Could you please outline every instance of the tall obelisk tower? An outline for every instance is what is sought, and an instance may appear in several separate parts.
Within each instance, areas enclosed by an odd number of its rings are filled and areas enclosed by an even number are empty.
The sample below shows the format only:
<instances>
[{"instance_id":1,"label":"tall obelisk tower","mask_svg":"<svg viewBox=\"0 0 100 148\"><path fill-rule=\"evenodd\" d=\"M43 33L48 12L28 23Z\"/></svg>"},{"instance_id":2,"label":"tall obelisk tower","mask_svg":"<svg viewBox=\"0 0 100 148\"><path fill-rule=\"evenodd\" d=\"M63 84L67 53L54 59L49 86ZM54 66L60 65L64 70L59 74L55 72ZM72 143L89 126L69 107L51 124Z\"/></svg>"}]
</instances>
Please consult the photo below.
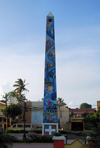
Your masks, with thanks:
<instances>
[{"instance_id":1,"label":"tall obelisk tower","mask_svg":"<svg viewBox=\"0 0 100 148\"><path fill-rule=\"evenodd\" d=\"M44 96L43 113L43 123L46 123L44 127L44 134L48 134L51 135L52 133L56 132L57 115L57 99L56 82L56 68L55 51L55 45L54 22L54 17L51 12L47 15L46 22L46 41L45 58L45 70L44 87ZM51 131L51 134L50 133L49 131ZM51 130L48 130L49 129Z\"/></svg>"}]
</instances>

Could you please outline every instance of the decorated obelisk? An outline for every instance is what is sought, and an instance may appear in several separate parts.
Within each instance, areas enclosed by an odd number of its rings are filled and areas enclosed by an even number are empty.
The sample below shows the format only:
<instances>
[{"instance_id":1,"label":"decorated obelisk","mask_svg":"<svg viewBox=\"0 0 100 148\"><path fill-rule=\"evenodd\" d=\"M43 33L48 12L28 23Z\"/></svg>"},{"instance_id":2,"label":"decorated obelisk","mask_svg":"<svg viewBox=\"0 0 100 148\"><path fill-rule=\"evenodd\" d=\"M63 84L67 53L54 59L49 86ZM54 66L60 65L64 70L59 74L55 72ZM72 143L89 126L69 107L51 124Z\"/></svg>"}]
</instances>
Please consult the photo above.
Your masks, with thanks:
<instances>
[{"instance_id":1,"label":"decorated obelisk","mask_svg":"<svg viewBox=\"0 0 100 148\"><path fill-rule=\"evenodd\" d=\"M51 12L47 15L46 22L46 39L45 56L45 68L44 89L44 94L43 111L43 120L44 126L43 131L44 129L44 134L48 134L51 135L55 132L57 132L57 102L57 98L56 81L56 71L55 48L55 42L54 25L54 17L52 13Z\"/></svg>"}]
</instances>

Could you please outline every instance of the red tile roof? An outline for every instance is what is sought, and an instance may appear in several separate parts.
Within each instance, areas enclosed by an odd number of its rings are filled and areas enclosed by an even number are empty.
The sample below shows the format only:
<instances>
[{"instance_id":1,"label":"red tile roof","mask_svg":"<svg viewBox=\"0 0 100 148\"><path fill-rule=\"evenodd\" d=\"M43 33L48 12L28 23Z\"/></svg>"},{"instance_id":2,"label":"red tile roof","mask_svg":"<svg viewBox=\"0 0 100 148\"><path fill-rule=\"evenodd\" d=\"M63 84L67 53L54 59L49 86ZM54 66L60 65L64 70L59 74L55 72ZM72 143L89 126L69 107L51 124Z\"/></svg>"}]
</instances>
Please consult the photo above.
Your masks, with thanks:
<instances>
[{"instance_id":1,"label":"red tile roof","mask_svg":"<svg viewBox=\"0 0 100 148\"><path fill-rule=\"evenodd\" d=\"M90 114L95 112L95 109L70 109L69 112L73 112L73 114L82 114L86 112L90 113Z\"/></svg>"}]
</instances>

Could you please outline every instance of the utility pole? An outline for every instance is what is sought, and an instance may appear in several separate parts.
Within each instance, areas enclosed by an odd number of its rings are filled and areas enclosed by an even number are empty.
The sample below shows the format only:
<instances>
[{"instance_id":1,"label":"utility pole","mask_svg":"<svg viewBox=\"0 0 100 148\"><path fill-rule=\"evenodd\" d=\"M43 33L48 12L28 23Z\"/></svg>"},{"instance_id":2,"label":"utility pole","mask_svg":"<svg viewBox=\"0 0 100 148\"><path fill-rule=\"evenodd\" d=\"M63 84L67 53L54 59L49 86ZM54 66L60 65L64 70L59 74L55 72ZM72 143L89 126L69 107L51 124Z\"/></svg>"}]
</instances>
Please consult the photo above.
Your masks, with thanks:
<instances>
[{"instance_id":1,"label":"utility pole","mask_svg":"<svg viewBox=\"0 0 100 148\"><path fill-rule=\"evenodd\" d=\"M5 96L2 97L5 98L6 102L6 130L8 127L8 118L7 105L7 99L8 95L9 94L5 93Z\"/></svg>"},{"instance_id":2,"label":"utility pole","mask_svg":"<svg viewBox=\"0 0 100 148\"><path fill-rule=\"evenodd\" d=\"M8 127L8 119L7 106L7 96L6 99L6 131Z\"/></svg>"},{"instance_id":3,"label":"utility pole","mask_svg":"<svg viewBox=\"0 0 100 148\"><path fill-rule=\"evenodd\" d=\"M26 106L26 102L24 102L24 108L23 117L22 121L24 121L24 131L23 140L26 139L25 130L25 120L26 122L25 116L25 112L28 112Z\"/></svg>"}]
</instances>

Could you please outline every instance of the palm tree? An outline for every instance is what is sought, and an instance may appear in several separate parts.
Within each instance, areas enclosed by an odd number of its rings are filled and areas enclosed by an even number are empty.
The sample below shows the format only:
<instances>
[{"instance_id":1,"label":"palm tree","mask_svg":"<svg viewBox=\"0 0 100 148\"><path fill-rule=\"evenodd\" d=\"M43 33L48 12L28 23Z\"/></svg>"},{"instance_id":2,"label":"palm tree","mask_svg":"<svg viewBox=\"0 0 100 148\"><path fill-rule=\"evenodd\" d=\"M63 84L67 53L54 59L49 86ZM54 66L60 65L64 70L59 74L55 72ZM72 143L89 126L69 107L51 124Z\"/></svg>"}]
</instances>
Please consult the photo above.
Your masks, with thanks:
<instances>
[{"instance_id":1,"label":"palm tree","mask_svg":"<svg viewBox=\"0 0 100 148\"><path fill-rule=\"evenodd\" d=\"M60 103L64 101L64 99L58 97L57 104L59 102Z\"/></svg>"},{"instance_id":2,"label":"palm tree","mask_svg":"<svg viewBox=\"0 0 100 148\"><path fill-rule=\"evenodd\" d=\"M17 88L13 91L16 92L18 95L19 99L21 99L21 94L23 96L22 92L25 91L30 91L24 87L29 83L25 84L25 82L26 80L23 81L20 77L17 81L14 82L17 83L12 86Z\"/></svg>"},{"instance_id":3,"label":"palm tree","mask_svg":"<svg viewBox=\"0 0 100 148\"><path fill-rule=\"evenodd\" d=\"M21 94L19 98L19 93L15 92L16 91L12 91L10 92L9 93L9 97L16 97L18 102L25 102L23 101L27 100L25 96L25 94Z\"/></svg>"}]
</instances>

